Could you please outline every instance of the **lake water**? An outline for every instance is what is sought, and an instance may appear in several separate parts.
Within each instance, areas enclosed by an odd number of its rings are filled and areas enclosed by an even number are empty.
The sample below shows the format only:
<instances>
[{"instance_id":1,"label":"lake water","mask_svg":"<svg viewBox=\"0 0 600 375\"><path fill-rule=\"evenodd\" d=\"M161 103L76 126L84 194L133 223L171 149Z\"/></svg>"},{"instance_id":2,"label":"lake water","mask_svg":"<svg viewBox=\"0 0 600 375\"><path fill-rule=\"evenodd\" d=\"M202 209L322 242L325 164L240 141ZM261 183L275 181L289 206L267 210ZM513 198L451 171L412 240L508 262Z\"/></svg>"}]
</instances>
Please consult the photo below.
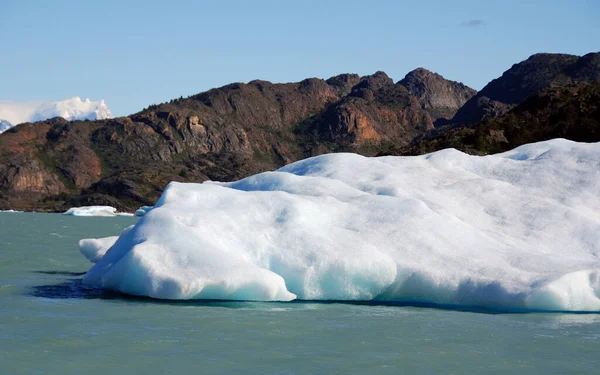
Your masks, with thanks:
<instances>
[{"instance_id":1,"label":"lake water","mask_svg":"<svg viewBox=\"0 0 600 375\"><path fill-rule=\"evenodd\" d=\"M80 238L116 235L125 227L136 222L135 218L102 218L70 217L56 214L0 213L0 374L164 374L168 373L239 374L451 374L474 373L587 374L600 372L600 314L493 314L471 311L457 311L422 307L335 303L169 302L129 297L83 287L80 282L82 275L91 265L78 251L76 244Z\"/></svg>"}]
</instances>

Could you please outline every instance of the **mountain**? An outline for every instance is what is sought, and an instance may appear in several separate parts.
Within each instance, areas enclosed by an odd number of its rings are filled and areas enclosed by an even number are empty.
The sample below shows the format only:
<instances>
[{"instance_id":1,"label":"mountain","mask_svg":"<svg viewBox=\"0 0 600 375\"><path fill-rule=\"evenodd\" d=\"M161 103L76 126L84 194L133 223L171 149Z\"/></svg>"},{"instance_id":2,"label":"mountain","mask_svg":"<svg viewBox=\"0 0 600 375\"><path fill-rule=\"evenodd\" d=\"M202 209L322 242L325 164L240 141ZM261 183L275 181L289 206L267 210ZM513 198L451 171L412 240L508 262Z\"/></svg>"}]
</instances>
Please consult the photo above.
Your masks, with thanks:
<instances>
[{"instance_id":1,"label":"mountain","mask_svg":"<svg viewBox=\"0 0 600 375\"><path fill-rule=\"evenodd\" d=\"M263 171L271 170L304 158L330 152L353 152L365 155L414 155L450 147L476 154L486 154L511 149L522 144L560 137L581 141L598 141L600 89L598 52L581 57L551 54L535 55L514 66L479 92L424 69L415 69L397 84L383 72L361 77L354 74L342 74L326 80L311 78L299 82L278 84L257 80L246 83L235 83L147 108L127 117L89 121L67 121L59 117L35 123L24 123L0 135L0 209L63 211L74 206L105 205L132 212L140 206L153 204L170 181L232 181ZM470 114L474 103L477 111L488 110L475 125L468 122L439 127L464 102L453 119Z\"/></svg>"},{"instance_id":2,"label":"mountain","mask_svg":"<svg viewBox=\"0 0 600 375\"><path fill-rule=\"evenodd\" d=\"M131 116L107 120L70 122L57 118L33 124L22 124L0 136L0 207L61 211L71 206L94 205L109 205L124 210L134 210L141 205L152 205L169 181L235 180L261 171L274 169L303 158L333 151L349 151L373 155L392 144L406 145L414 138L433 129L433 117L403 85L394 83L383 71L369 76L344 74L325 80L313 78L294 83L276 84L259 80L246 83L236 83L195 95L152 106Z\"/></svg>"},{"instance_id":3,"label":"mountain","mask_svg":"<svg viewBox=\"0 0 600 375\"><path fill-rule=\"evenodd\" d=\"M78 96L60 101L39 101L25 102L4 100L0 100L0 119L6 127L7 123L15 125L26 122L33 122L46 120L55 117L61 117L68 120L93 120L111 118L112 116L111 112L103 101L93 102L88 99L82 100ZM7 130L0 127L0 131Z\"/></svg>"},{"instance_id":4,"label":"mountain","mask_svg":"<svg viewBox=\"0 0 600 375\"><path fill-rule=\"evenodd\" d=\"M578 82L595 82L600 83L600 53L590 53L580 57L574 55L541 53L533 55L526 60L514 65L500 77L492 81L466 103L456 114L453 119L454 124L475 124L487 117L494 117L505 113L528 97L546 88L562 86Z\"/></svg>"},{"instance_id":5,"label":"mountain","mask_svg":"<svg viewBox=\"0 0 600 375\"><path fill-rule=\"evenodd\" d=\"M410 145L388 149L379 155L418 155L448 148L454 148L472 154L482 155L507 151L524 144L559 138L564 138L581 142L600 142L600 83L578 82L570 85L545 89L529 97L505 114L496 118L488 117L475 127L460 127L431 133L414 141Z\"/></svg>"},{"instance_id":6,"label":"mountain","mask_svg":"<svg viewBox=\"0 0 600 375\"><path fill-rule=\"evenodd\" d=\"M410 94L416 97L422 108L428 111L435 122L452 119L458 109L462 107L467 101L477 94L477 91L459 82L451 81L446 79L438 74L422 68L418 68L408 73L399 83L401 85L407 88Z\"/></svg>"}]
</instances>

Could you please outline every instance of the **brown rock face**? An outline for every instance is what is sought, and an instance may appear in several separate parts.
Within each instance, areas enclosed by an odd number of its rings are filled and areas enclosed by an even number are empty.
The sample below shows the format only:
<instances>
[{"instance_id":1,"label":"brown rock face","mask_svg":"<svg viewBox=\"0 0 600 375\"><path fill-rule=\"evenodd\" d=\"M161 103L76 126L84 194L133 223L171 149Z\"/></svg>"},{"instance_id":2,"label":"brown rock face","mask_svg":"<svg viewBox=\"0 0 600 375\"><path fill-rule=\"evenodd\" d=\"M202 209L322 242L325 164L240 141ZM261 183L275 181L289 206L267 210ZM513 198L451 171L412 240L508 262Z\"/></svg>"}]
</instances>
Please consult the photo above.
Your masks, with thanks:
<instances>
[{"instance_id":1,"label":"brown rock face","mask_svg":"<svg viewBox=\"0 0 600 375\"><path fill-rule=\"evenodd\" d=\"M266 170L271 170L304 157L332 151L351 151L373 154L389 144L406 144L413 138L433 128L431 116L403 86L396 84L382 71L362 78L353 74L344 74L325 80L313 78L294 83L278 84L258 80L247 83L235 83L190 97L152 106L132 116L108 120L67 122L59 118L41 123L20 125L0 136L0 207L45 210L63 210L70 204L112 204L119 208L132 210L141 205L153 204L169 181L233 180Z\"/></svg>"},{"instance_id":2,"label":"brown rock face","mask_svg":"<svg viewBox=\"0 0 600 375\"><path fill-rule=\"evenodd\" d=\"M383 71L364 77L346 73L326 80L312 78L293 83L277 84L259 80L246 83L235 83L196 95L153 106L131 116L108 120L68 122L58 118L34 124L22 124L0 134L0 208L59 211L75 205L107 204L132 211L140 206L154 204L169 181L201 182L208 179L226 181L273 169L309 156L338 151L357 152L366 155L423 153L446 147L453 147L473 153L486 153L506 150L524 143L559 137L583 141L600 140L599 87L582 81L600 81L600 54L594 53L581 57L566 55L536 55L514 66L474 96L474 90L423 69L417 69L395 84ZM463 121L452 127L433 127L449 116L459 107L453 119ZM477 127L459 127L475 120Z\"/></svg>"},{"instance_id":3,"label":"brown rock face","mask_svg":"<svg viewBox=\"0 0 600 375\"><path fill-rule=\"evenodd\" d=\"M545 89L529 97L504 115L494 118L487 118L475 127L460 127L434 133L416 140L410 145L391 150L386 154L403 155L413 155L431 152L446 148L454 148L473 154L488 154L506 151L524 144L557 138L564 138L581 142L600 142L600 84L580 82L570 85Z\"/></svg>"},{"instance_id":4,"label":"brown rock face","mask_svg":"<svg viewBox=\"0 0 600 375\"><path fill-rule=\"evenodd\" d=\"M434 121L442 119L451 119L459 108L460 108L471 98L477 94L477 91L468 87L462 83L448 80L436 73L434 73L422 68L418 68L410 72L398 83L406 88L410 94L416 97L421 107L429 112Z\"/></svg>"},{"instance_id":5,"label":"brown rock face","mask_svg":"<svg viewBox=\"0 0 600 375\"><path fill-rule=\"evenodd\" d=\"M332 149L347 148L366 151L370 148L384 144L395 143L406 144L417 135L433 129L433 122L427 111L423 110L417 100L401 84L395 84L384 72L378 72L373 75L363 77L347 96L327 108L321 114L302 123L298 130L298 134L305 136L312 136L312 143L327 142L336 146Z\"/></svg>"},{"instance_id":6,"label":"brown rock face","mask_svg":"<svg viewBox=\"0 0 600 375\"><path fill-rule=\"evenodd\" d=\"M455 124L474 124L487 117L495 117L503 114L530 96L547 88L563 86L578 82L593 82L600 83L600 53L591 53L581 57L572 55L543 53L533 55L526 60L514 65L500 77L493 80L463 106L452 119Z\"/></svg>"}]
</instances>

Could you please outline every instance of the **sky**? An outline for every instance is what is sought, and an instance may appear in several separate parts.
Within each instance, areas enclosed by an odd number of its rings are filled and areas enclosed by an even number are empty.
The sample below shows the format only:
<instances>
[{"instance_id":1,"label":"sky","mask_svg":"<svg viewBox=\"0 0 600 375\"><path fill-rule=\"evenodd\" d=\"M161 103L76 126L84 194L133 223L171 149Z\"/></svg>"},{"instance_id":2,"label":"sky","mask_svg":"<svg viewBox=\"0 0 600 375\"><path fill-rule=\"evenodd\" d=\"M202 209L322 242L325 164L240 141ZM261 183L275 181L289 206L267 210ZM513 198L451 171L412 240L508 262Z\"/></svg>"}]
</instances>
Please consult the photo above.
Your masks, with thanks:
<instances>
[{"instance_id":1,"label":"sky","mask_svg":"<svg viewBox=\"0 0 600 375\"><path fill-rule=\"evenodd\" d=\"M370 74L382 69L396 82L414 68L423 67L479 90L514 64L537 52L556 52L580 55L600 51L600 0L480 1L353 1L284 1L165 1L106 0L102 1L63 1L0 0L0 100L59 100L75 96L97 100L104 99L115 116L132 114L148 106L182 96L188 96L233 82L246 82L257 79L279 82L297 81L310 77L326 78L342 73Z\"/></svg>"}]
</instances>

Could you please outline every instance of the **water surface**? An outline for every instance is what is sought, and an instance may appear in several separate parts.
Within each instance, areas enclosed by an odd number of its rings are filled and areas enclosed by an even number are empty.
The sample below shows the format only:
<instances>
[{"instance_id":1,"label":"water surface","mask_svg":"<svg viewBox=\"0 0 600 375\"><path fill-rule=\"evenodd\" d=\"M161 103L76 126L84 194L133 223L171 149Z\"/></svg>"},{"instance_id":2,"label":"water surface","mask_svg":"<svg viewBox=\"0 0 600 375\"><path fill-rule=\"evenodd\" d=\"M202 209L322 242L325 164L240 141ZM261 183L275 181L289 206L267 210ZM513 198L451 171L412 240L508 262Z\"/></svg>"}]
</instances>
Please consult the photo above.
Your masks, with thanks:
<instances>
[{"instance_id":1,"label":"water surface","mask_svg":"<svg viewBox=\"0 0 600 375\"><path fill-rule=\"evenodd\" d=\"M104 218L70 217L54 214L0 213L0 374L145 374L184 373L305 374L309 373L378 374L526 373L531 374L597 373L600 362L600 314L493 314L404 306L331 303L169 302L130 297L83 287L80 282L82 275L91 265L78 251L76 244L80 238L116 235L123 228L136 222L135 218Z\"/></svg>"}]
</instances>

